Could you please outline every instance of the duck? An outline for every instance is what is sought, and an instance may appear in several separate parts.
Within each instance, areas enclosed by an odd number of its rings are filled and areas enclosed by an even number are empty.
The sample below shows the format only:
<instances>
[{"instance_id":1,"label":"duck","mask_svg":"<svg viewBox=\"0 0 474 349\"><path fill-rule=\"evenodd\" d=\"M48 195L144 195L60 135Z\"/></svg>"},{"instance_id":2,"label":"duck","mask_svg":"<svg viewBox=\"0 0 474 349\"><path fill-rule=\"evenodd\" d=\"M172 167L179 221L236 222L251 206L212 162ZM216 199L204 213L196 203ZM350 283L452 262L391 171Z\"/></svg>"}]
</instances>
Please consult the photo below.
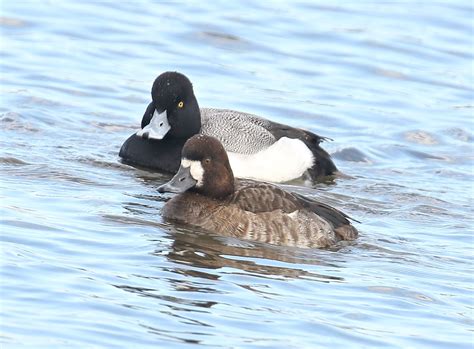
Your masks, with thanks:
<instances>
[{"instance_id":1,"label":"duck","mask_svg":"<svg viewBox=\"0 0 474 349\"><path fill-rule=\"evenodd\" d=\"M245 179L235 179L228 155L222 143L216 137L198 134L188 139L184 145L178 171L170 181L158 187L158 192L178 194L167 201L162 210L162 216L167 221L191 226L224 236L278 245L308 248L326 248L345 240L349 241L357 239L358 230L352 225L348 216L335 208L302 195L284 190L275 184Z\"/></svg>"},{"instance_id":2,"label":"duck","mask_svg":"<svg viewBox=\"0 0 474 349\"><path fill-rule=\"evenodd\" d=\"M178 72L164 72L155 79L151 91L152 100L147 107L142 119L140 130L130 136L122 145L119 154L123 163L148 169L171 173L175 173L180 166L181 152L186 141L197 133L212 136L220 140L227 152L235 177L280 183L302 178L316 183L325 177L337 174L338 170L328 153L320 146L321 142L328 139L305 130L278 123L247 113L227 109L207 108L200 108L194 92L192 83L185 75Z\"/></svg>"}]
</instances>

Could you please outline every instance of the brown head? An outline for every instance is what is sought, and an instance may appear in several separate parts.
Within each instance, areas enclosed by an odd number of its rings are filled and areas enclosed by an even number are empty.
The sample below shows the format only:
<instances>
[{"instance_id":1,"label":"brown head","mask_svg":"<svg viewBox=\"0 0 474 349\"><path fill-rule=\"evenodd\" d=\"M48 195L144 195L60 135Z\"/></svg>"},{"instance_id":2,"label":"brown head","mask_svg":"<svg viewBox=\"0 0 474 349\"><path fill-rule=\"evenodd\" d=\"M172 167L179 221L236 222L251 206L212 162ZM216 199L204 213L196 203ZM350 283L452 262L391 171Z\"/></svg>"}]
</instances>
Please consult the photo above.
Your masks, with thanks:
<instances>
[{"instance_id":1,"label":"brown head","mask_svg":"<svg viewBox=\"0 0 474 349\"><path fill-rule=\"evenodd\" d=\"M233 193L234 191L234 178L227 154L224 148L219 140L213 137L198 134L190 138L185 144L182 151L181 165L176 175L167 183L158 188L158 192L171 192L180 193L188 190L193 191L212 198L221 199Z\"/></svg>"}]
</instances>

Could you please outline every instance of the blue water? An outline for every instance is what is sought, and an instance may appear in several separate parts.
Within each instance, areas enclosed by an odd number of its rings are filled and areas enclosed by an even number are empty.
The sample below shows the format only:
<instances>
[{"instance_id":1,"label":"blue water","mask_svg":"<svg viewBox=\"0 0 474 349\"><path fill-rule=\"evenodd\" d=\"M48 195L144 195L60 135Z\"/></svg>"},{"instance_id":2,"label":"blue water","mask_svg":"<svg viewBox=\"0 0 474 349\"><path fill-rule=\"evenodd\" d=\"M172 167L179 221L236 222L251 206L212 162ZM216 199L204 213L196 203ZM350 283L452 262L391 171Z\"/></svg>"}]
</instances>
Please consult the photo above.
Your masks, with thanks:
<instances>
[{"instance_id":1,"label":"blue water","mask_svg":"<svg viewBox=\"0 0 474 349\"><path fill-rule=\"evenodd\" d=\"M334 2L304 0L300 1L170 2L142 1L4 1L0 4L1 52L0 147L1 261L1 348L257 348L472 348L474 344L473 307L473 196L474 192L473 101L474 10L472 1L446 1ZM191 78L200 106L230 108L258 114L275 121L309 129L335 140L324 144L347 177L312 187L291 188L335 206L359 220L360 238L352 244L329 250L287 248L236 240L175 227L162 221L163 196L155 189L170 177L121 164L117 154L122 142L136 130L150 98L150 88L155 77L165 70L178 70Z\"/></svg>"}]
</instances>

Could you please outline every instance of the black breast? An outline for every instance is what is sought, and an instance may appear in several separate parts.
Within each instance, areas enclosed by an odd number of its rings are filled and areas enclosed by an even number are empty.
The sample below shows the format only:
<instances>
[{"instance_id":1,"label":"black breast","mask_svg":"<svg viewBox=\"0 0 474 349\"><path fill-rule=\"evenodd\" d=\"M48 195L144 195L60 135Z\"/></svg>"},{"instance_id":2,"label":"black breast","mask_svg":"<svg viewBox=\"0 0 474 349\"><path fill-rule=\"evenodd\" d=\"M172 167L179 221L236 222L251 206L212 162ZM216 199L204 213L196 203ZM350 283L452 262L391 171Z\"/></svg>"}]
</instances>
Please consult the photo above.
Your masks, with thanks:
<instances>
[{"instance_id":1,"label":"black breast","mask_svg":"<svg viewBox=\"0 0 474 349\"><path fill-rule=\"evenodd\" d=\"M161 140L154 140L144 139L134 134L125 141L120 150L119 155L122 159L124 163L157 170L174 173L178 170L181 157L181 151L186 140L173 138Z\"/></svg>"}]
</instances>

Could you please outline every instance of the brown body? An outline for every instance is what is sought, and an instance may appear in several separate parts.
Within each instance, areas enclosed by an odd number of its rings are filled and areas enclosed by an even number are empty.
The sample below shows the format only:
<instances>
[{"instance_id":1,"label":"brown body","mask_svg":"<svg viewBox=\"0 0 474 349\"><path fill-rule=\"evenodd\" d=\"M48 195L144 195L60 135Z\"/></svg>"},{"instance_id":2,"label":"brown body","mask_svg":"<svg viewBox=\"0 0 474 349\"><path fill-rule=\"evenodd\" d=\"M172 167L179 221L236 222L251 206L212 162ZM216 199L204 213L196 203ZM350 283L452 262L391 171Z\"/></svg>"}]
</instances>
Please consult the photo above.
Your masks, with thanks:
<instances>
[{"instance_id":1,"label":"brown body","mask_svg":"<svg viewBox=\"0 0 474 349\"><path fill-rule=\"evenodd\" d=\"M186 192L171 199L165 206L163 213L164 218L202 228L220 235L280 245L300 247L328 247L342 240L354 240L358 235L357 231L349 222L346 215L339 211L326 205L306 198L297 194L290 193L270 184L247 181L240 183L236 182L234 193L222 198L212 198L193 191Z\"/></svg>"}]
</instances>

